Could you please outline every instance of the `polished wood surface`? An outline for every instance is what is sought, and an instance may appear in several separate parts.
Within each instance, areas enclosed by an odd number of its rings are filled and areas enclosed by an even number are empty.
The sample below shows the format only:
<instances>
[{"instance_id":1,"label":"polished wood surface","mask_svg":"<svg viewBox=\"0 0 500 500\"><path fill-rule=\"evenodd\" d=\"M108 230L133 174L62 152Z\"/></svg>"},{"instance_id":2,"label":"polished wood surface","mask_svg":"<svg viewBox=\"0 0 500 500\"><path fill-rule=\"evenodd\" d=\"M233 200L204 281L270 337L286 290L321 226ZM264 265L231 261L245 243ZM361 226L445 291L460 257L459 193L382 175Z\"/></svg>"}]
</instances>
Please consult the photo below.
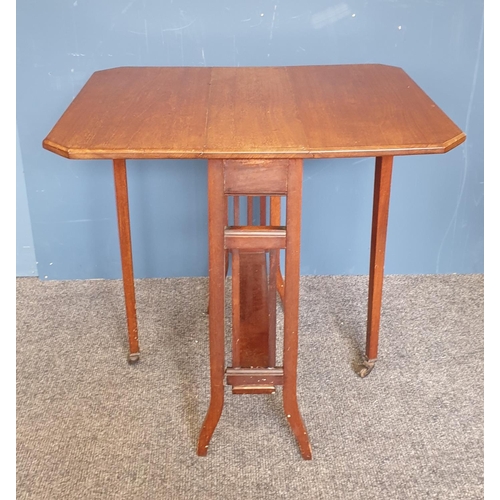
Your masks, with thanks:
<instances>
[{"instance_id":1,"label":"polished wood surface","mask_svg":"<svg viewBox=\"0 0 500 500\"><path fill-rule=\"evenodd\" d=\"M42 143L45 148L63 156L76 159L93 158L142 158L306 158L402 155L446 152L465 140L465 135L401 68L375 64L354 65L226 68L192 67L122 67L95 72Z\"/></svg>"},{"instance_id":2,"label":"polished wood surface","mask_svg":"<svg viewBox=\"0 0 500 500\"><path fill-rule=\"evenodd\" d=\"M239 364L233 363L233 367L268 367L268 313L267 290L266 256L264 251L240 251L240 278L239 283L234 283L235 286L239 285L240 291L240 342L234 347L238 353Z\"/></svg>"},{"instance_id":3,"label":"polished wood surface","mask_svg":"<svg viewBox=\"0 0 500 500\"><path fill-rule=\"evenodd\" d=\"M288 175L288 188L286 202L286 226L287 230L285 262L286 278L286 287L284 295L284 335L283 358L284 379L283 390L284 410L290 426L298 442L302 457L307 460L312 459L312 452L307 432L300 413L297 398L297 368L299 340L298 336L299 318L299 295L300 261L301 214L302 200L302 179L303 165L302 160L291 160Z\"/></svg>"},{"instance_id":4,"label":"polished wood surface","mask_svg":"<svg viewBox=\"0 0 500 500\"><path fill-rule=\"evenodd\" d=\"M286 193L287 187L287 172L288 164L287 160L276 160L272 162L264 160L224 160L224 175L225 191L227 194L236 195L244 193L251 194L282 194ZM266 198L261 195L259 204L261 215L263 207L265 215L265 203L262 207L262 200ZM249 220L247 225L253 225Z\"/></svg>"},{"instance_id":5,"label":"polished wood surface","mask_svg":"<svg viewBox=\"0 0 500 500\"><path fill-rule=\"evenodd\" d=\"M281 223L281 196L270 196L270 224L272 225L279 226ZM276 252L274 259L273 265L276 270L276 287L281 300L282 305L284 301L284 296L285 288L284 281L281 270L280 261L280 253Z\"/></svg>"},{"instance_id":6,"label":"polished wood surface","mask_svg":"<svg viewBox=\"0 0 500 500\"><path fill-rule=\"evenodd\" d=\"M113 162L118 225L122 270L122 278L124 291L128 333L129 345L129 351L128 358L129 362L134 362L138 361L140 357L138 335L138 329L136 311L135 293L130 225L126 164L125 160L118 159Z\"/></svg>"},{"instance_id":7,"label":"polished wood surface","mask_svg":"<svg viewBox=\"0 0 500 500\"><path fill-rule=\"evenodd\" d=\"M210 160L208 164L208 212L209 222L208 226L209 250L209 345L210 367L210 404L199 437L197 452L198 456L206 456L209 443L222 413L224 401L225 347L224 335L225 269L224 231L227 217L227 204L224 193L224 186L222 162L217 160Z\"/></svg>"},{"instance_id":8,"label":"polished wood surface","mask_svg":"<svg viewBox=\"0 0 500 500\"><path fill-rule=\"evenodd\" d=\"M377 157L375 164L375 173L372 220L372 228L370 258L367 327L366 346L364 366L359 373L363 377L369 374L377 359L382 300L386 240L388 223L390 192L393 163L393 157Z\"/></svg>"}]
</instances>

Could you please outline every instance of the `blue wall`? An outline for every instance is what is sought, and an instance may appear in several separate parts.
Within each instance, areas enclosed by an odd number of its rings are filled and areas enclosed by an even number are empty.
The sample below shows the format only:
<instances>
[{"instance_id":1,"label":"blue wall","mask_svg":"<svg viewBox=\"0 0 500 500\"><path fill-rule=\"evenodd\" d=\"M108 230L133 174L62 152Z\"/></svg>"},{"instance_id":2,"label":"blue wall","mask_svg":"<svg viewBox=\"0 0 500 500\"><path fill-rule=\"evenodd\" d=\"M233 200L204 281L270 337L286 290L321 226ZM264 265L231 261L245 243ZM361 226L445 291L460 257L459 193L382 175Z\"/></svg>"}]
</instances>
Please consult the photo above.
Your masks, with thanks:
<instances>
[{"instance_id":1,"label":"blue wall","mask_svg":"<svg viewBox=\"0 0 500 500\"><path fill-rule=\"evenodd\" d=\"M338 1L148 0L56 0L49 1L17 0L17 117L38 270L41 279L117 278L121 276L111 161L69 161L42 149L41 142L94 70L125 65L243 66L360 63L383 63L402 67L468 135L465 144L444 155L416 156L395 159L385 272L395 274L450 273L483 273L483 2L478 0L354 0ZM196 276L207 275L206 161L129 161L129 182L135 270L137 277ZM315 160L305 161L302 252L302 274L367 274L368 268L374 164L373 158L348 160Z\"/></svg>"},{"instance_id":2,"label":"blue wall","mask_svg":"<svg viewBox=\"0 0 500 500\"><path fill-rule=\"evenodd\" d=\"M32 232L28 205L21 151L18 134L16 128L16 276L20 277L33 276L37 276L37 270Z\"/></svg>"}]
</instances>

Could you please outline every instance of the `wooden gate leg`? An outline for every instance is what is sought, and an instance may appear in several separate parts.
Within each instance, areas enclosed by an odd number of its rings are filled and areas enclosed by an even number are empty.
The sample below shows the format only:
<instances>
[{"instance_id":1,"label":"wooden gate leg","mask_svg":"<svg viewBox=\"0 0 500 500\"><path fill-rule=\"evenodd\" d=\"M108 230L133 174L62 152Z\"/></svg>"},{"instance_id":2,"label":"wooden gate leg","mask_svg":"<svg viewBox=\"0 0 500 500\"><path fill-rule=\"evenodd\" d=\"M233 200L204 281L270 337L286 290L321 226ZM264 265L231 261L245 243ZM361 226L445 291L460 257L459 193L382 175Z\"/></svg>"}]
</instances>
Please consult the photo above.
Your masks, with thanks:
<instances>
[{"instance_id":1,"label":"wooden gate leg","mask_svg":"<svg viewBox=\"0 0 500 500\"><path fill-rule=\"evenodd\" d=\"M224 194L223 162L218 160L208 160L208 212L209 220L208 224L209 240L209 334L210 376L210 402L208 411L200 433L197 454L204 457L207 453L208 445L222 413L224 400L224 305L225 263L224 230L227 213L227 206Z\"/></svg>"},{"instance_id":2,"label":"wooden gate leg","mask_svg":"<svg viewBox=\"0 0 500 500\"><path fill-rule=\"evenodd\" d=\"M299 411L296 392L297 383L299 281L302 169L302 160L209 160L209 273L211 400L199 438L198 455L206 455L209 442L221 415L224 397L223 377L225 373L233 394L258 394L275 392L275 385L283 385L284 410L304 459L311 459L311 449L306 430ZM280 249L286 249L287 286L285 295L284 344L283 367L275 367L276 355L276 286ZM233 322L232 357L233 366L224 370L224 260L224 254L228 251L232 253ZM247 213L247 226L227 226L227 196L248 196ZM279 212L274 211L270 226L266 225L266 195L287 197L287 226L273 225ZM260 197L260 226L253 226L252 211L253 197ZM270 275L268 280L266 266L266 252L270 253ZM239 223L239 200L235 205L235 224Z\"/></svg>"},{"instance_id":3,"label":"wooden gate leg","mask_svg":"<svg viewBox=\"0 0 500 500\"><path fill-rule=\"evenodd\" d=\"M302 420L298 405L296 392L297 388L298 333L300 258L301 203L302 199L302 160L292 160L289 167L288 178L288 188L286 214L286 254L285 258L286 288L284 296L284 342L283 365L284 374L283 385L284 410L292 430L298 442L303 459L312 459L312 453L306 429Z\"/></svg>"},{"instance_id":4,"label":"wooden gate leg","mask_svg":"<svg viewBox=\"0 0 500 500\"><path fill-rule=\"evenodd\" d=\"M366 349L363 367L359 373L362 378L366 377L372 370L377 360L378 344L381 312L385 254L389 207L391 181L393 161L393 156L376 157L375 172L372 228L371 243L367 323Z\"/></svg>"},{"instance_id":5,"label":"wooden gate leg","mask_svg":"<svg viewBox=\"0 0 500 500\"><path fill-rule=\"evenodd\" d=\"M123 283L127 319L129 348L128 360L132 363L138 361L140 356L136 310L133 266L129 211L126 162L124 159L113 160L113 164L115 187L117 212Z\"/></svg>"}]
</instances>

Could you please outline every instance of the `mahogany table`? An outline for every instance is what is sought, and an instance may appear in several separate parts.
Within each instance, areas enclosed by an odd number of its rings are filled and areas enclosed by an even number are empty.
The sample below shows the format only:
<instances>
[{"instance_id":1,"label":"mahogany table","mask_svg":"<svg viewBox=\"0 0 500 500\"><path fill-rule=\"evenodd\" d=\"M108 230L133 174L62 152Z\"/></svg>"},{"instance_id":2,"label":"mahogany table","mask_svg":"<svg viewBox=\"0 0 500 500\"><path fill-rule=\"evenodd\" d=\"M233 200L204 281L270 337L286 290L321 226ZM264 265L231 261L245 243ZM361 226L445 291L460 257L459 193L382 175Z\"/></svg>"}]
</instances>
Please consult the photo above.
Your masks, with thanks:
<instances>
[{"instance_id":1,"label":"mahogany table","mask_svg":"<svg viewBox=\"0 0 500 500\"><path fill-rule=\"evenodd\" d=\"M209 409L199 437L198 454L204 456L224 406L224 377L234 393L269 393L282 384L285 413L304 459L311 459L311 448L296 398L297 374L302 161L308 158L375 157L375 171L365 361L360 374L363 378L373 369L377 356L382 294L384 260L393 156L444 153L464 142L465 135L402 69L382 64L275 67L120 67L94 73L42 143L44 148L69 159L109 159L113 161L122 268L129 341L129 361L138 361L139 355L126 169L126 159L208 159L210 399ZM232 268L232 366L226 368L224 357L224 286L230 255ZM276 292L282 299L284 314L283 367L276 367ZM285 282L280 270L280 249L285 249ZM253 217L254 200L260 204L259 224L255 225ZM286 199L286 226L281 226L281 200ZM246 223L240 209L240 197L247 197ZM233 197L232 214L228 215L228 200Z\"/></svg>"}]
</instances>

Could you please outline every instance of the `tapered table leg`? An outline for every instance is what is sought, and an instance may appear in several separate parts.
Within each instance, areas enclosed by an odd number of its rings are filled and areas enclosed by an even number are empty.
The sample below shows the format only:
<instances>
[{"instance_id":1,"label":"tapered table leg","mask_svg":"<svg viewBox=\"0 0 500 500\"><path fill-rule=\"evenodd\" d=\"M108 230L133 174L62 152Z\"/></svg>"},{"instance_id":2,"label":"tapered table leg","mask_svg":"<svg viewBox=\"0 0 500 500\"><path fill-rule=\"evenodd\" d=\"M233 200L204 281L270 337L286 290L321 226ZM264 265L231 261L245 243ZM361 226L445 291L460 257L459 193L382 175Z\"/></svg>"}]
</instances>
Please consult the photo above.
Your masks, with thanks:
<instances>
[{"instance_id":1,"label":"tapered table leg","mask_svg":"<svg viewBox=\"0 0 500 500\"><path fill-rule=\"evenodd\" d=\"M208 445L222 413L224 398L224 295L225 273L224 227L226 221L227 207L224 195L223 165L221 160L208 160L208 207L209 221L208 225L209 239L209 312L210 370L210 404L199 437L197 453L200 456L206 456L208 449Z\"/></svg>"},{"instance_id":2,"label":"tapered table leg","mask_svg":"<svg viewBox=\"0 0 500 500\"><path fill-rule=\"evenodd\" d=\"M376 157L375 172L372 227L369 278L366 349L363 367L359 373L361 377L366 377L372 370L377 359L380 322L381 312L385 254L389 207L390 194L393 160L392 156Z\"/></svg>"},{"instance_id":3,"label":"tapered table leg","mask_svg":"<svg viewBox=\"0 0 500 500\"><path fill-rule=\"evenodd\" d=\"M138 361L140 356L136 310L133 266L129 211L126 162L124 159L113 160L117 213L123 282L128 330L129 349L128 362L134 362Z\"/></svg>"}]
</instances>

